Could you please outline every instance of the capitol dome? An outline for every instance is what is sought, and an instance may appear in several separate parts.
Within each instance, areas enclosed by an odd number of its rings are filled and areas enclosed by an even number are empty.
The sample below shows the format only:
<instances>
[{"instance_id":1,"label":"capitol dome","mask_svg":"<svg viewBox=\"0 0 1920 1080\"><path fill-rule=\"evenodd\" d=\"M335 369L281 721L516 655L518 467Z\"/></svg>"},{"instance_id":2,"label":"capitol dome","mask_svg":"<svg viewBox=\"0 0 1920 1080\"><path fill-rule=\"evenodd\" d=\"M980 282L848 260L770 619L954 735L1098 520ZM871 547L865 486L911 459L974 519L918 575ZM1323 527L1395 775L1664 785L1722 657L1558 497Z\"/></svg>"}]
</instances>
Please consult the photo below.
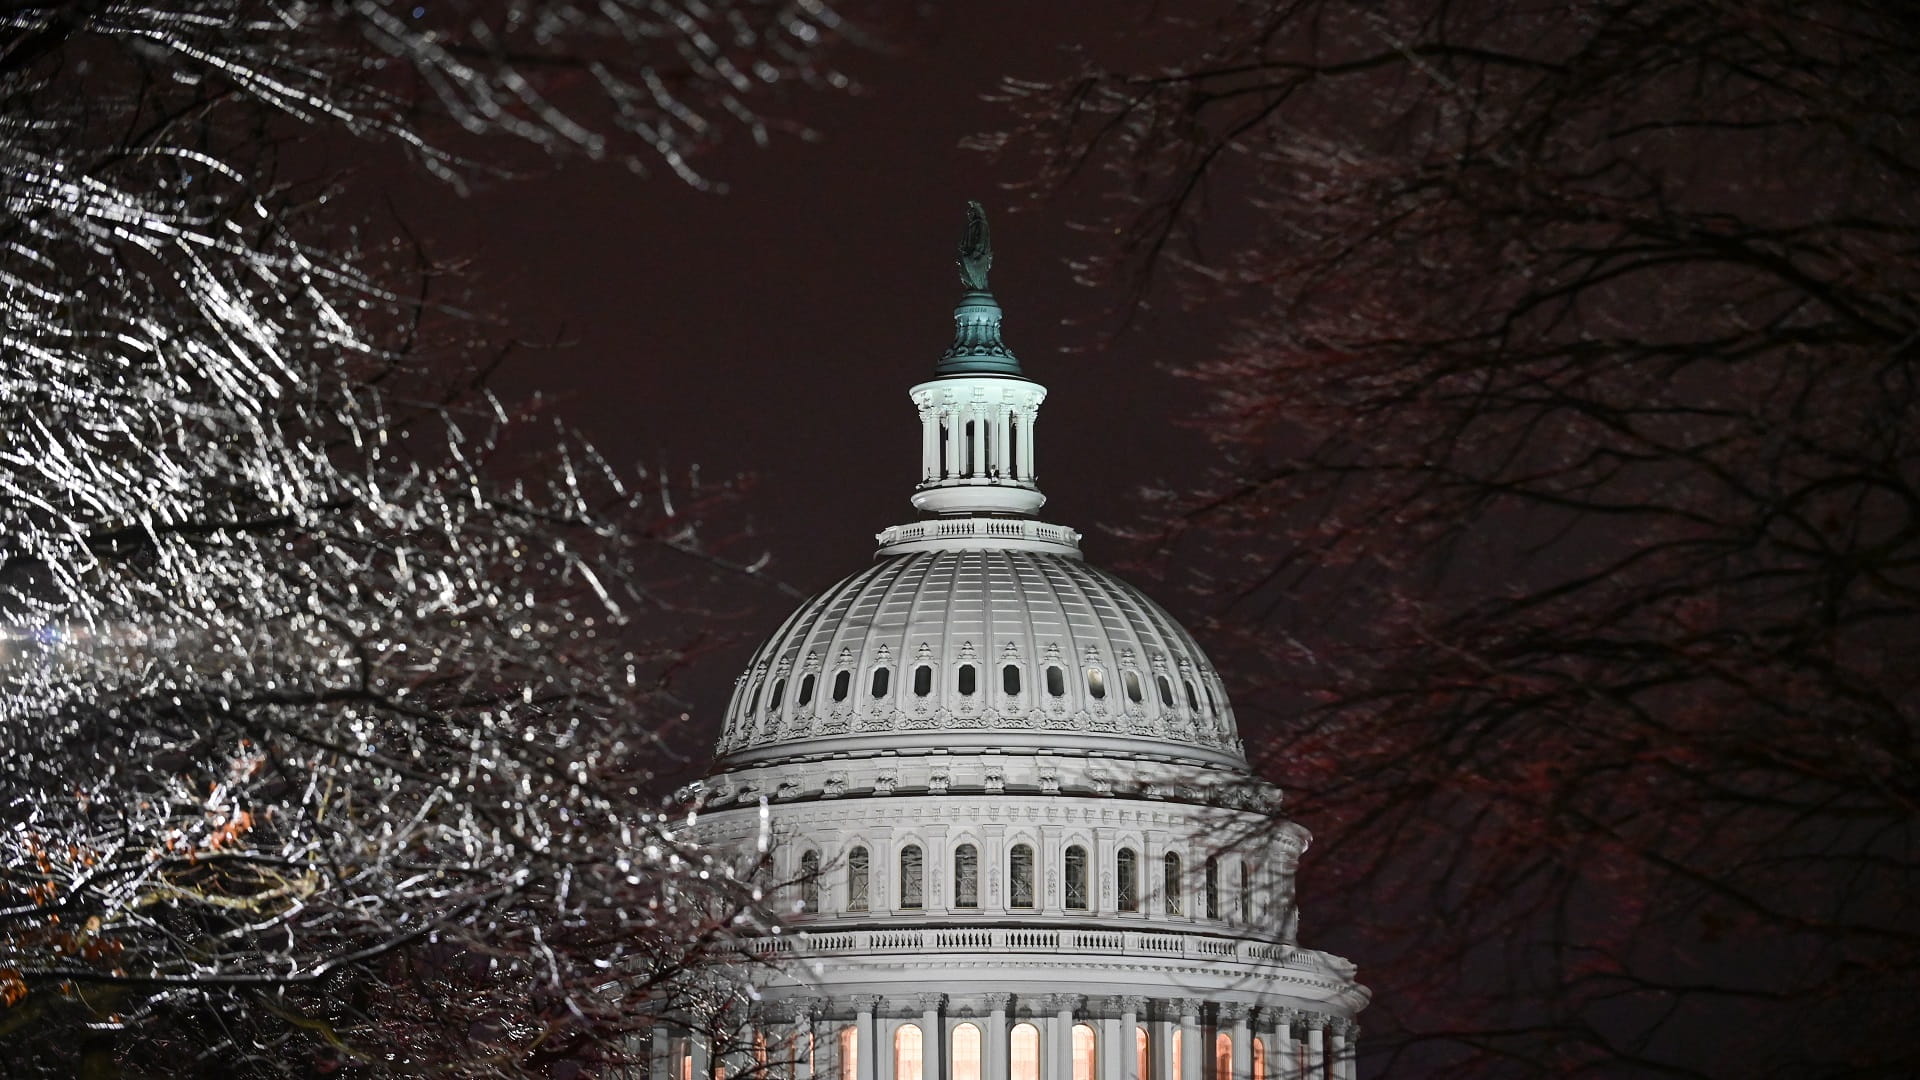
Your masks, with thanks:
<instances>
[{"instance_id":1,"label":"capitol dome","mask_svg":"<svg viewBox=\"0 0 1920 1080\"><path fill-rule=\"evenodd\" d=\"M1188 632L1138 589L1084 562L1075 530L1042 521L1033 431L1047 389L1029 379L1001 337L1001 309L985 283L991 254L978 205L970 207L953 344L909 395L921 417L920 478L910 500L923 518L880 531L874 561L801 605L757 650L735 686L710 776L688 789L698 837L781 913L780 925L746 945L752 1006L743 1012L719 997L663 1020L648 1036L650 1080L716 1080L758 1072L789 1080L1353 1080L1357 1014L1369 1000L1349 961L1299 945L1295 876L1311 836L1280 815L1281 790L1250 774L1221 677Z\"/></svg>"}]
</instances>

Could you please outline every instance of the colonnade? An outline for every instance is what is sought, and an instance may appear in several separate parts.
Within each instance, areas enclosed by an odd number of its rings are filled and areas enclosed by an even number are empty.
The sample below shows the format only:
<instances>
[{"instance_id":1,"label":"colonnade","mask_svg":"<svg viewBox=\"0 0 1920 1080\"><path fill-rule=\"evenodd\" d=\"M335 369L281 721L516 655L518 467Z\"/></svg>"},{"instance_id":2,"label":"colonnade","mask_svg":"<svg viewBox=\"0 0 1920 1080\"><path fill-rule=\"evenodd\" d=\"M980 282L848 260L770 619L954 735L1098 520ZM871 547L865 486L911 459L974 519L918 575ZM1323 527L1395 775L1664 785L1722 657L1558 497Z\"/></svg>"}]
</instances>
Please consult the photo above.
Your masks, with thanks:
<instances>
[{"instance_id":1,"label":"colonnade","mask_svg":"<svg viewBox=\"0 0 1920 1080\"><path fill-rule=\"evenodd\" d=\"M758 1025L716 1047L714 1037L664 1024L653 1028L649 1080L746 1080L758 1074L777 1080L1355 1080L1358 1025L1345 1017L1303 1009L1144 996L1018 995L994 993L952 999L941 993L921 993L892 998L870 995L804 999L770 1007Z\"/></svg>"}]
</instances>

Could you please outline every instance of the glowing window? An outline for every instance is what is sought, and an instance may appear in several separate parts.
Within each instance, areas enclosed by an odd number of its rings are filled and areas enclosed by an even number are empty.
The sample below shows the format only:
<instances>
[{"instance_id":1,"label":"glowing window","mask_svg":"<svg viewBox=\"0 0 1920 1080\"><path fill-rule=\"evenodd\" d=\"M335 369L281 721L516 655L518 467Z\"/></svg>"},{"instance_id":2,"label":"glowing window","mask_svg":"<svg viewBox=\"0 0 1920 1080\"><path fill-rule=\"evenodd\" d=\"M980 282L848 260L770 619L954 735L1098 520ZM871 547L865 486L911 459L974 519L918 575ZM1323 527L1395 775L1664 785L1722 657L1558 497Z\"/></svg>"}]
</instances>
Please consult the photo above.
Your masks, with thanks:
<instances>
[{"instance_id":1,"label":"glowing window","mask_svg":"<svg viewBox=\"0 0 1920 1080\"><path fill-rule=\"evenodd\" d=\"M844 701L848 695L851 682L851 671L842 670L835 675L832 697L833 701L838 702Z\"/></svg>"},{"instance_id":2,"label":"glowing window","mask_svg":"<svg viewBox=\"0 0 1920 1080\"><path fill-rule=\"evenodd\" d=\"M1010 695L1015 695L1021 693L1021 684L1020 669L1015 665L1009 664L1003 666L1003 692Z\"/></svg>"},{"instance_id":3,"label":"glowing window","mask_svg":"<svg viewBox=\"0 0 1920 1080\"><path fill-rule=\"evenodd\" d=\"M1219 887L1218 858L1210 856L1206 860L1204 866L1204 883L1205 917L1211 919L1219 919Z\"/></svg>"},{"instance_id":4,"label":"glowing window","mask_svg":"<svg viewBox=\"0 0 1920 1080\"><path fill-rule=\"evenodd\" d=\"M931 692L933 680L933 669L927 665L920 665L915 668L914 676L913 691L916 696L923 697L928 696Z\"/></svg>"},{"instance_id":5,"label":"glowing window","mask_svg":"<svg viewBox=\"0 0 1920 1080\"><path fill-rule=\"evenodd\" d=\"M768 712L775 712L779 710L782 701L786 680L780 678L774 685L770 697L768 708Z\"/></svg>"},{"instance_id":6,"label":"glowing window","mask_svg":"<svg viewBox=\"0 0 1920 1080\"><path fill-rule=\"evenodd\" d=\"M1089 695L1096 700L1103 700L1106 695L1103 672L1097 668L1089 668L1086 672L1087 683Z\"/></svg>"},{"instance_id":7,"label":"glowing window","mask_svg":"<svg viewBox=\"0 0 1920 1080\"><path fill-rule=\"evenodd\" d=\"M954 1028L951 1034L951 1080L982 1080L982 1038L980 1028L972 1023L963 1023Z\"/></svg>"},{"instance_id":8,"label":"glowing window","mask_svg":"<svg viewBox=\"0 0 1920 1080\"><path fill-rule=\"evenodd\" d=\"M692 1080L692 1059L690 1053L681 1054L679 1074L682 1080Z\"/></svg>"},{"instance_id":9,"label":"glowing window","mask_svg":"<svg viewBox=\"0 0 1920 1080\"><path fill-rule=\"evenodd\" d=\"M923 1037L920 1028L914 1024L905 1024L896 1029L894 1044L894 1080L922 1080L923 1060Z\"/></svg>"},{"instance_id":10,"label":"glowing window","mask_svg":"<svg viewBox=\"0 0 1920 1080\"><path fill-rule=\"evenodd\" d=\"M1223 1032L1216 1034L1215 1043L1215 1076L1219 1078L1228 1078L1233 1076L1232 1067L1232 1040L1230 1034Z\"/></svg>"},{"instance_id":11,"label":"glowing window","mask_svg":"<svg viewBox=\"0 0 1920 1080\"><path fill-rule=\"evenodd\" d=\"M799 886L800 898L806 912L816 912L820 905L819 881L820 867L820 857L816 851L807 851L801 857L799 867Z\"/></svg>"},{"instance_id":12,"label":"glowing window","mask_svg":"<svg viewBox=\"0 0 1920 1080\"><path fill-rule=\"evenodd\" d=\"M1038 1027L1029 1023L1022 1023L1013 1027L1009 1039L1010 1061L1010 1080L1040 1080L1040 1041Z\"/></svg>"},{"instance_id":13,"label":"glowing window","mask_svg":"<svg viewBox=\"0 0 1920 1080\"><path fill-rule=\"evenodd\" d=\"M1131 703L1140 703L1143 699L1141 683L1138 674L1134 671L1128 670L1123 673L1123 681L1127 697Z\"/></svg>"},{"instance_id":14,"label":"glowing window","mask_svg":"<svg viewBox=\"0 0 1920 1080\"><path fill-rule=\"evenodd\" d=\"M955 849L954 862L954 884L955 906L965 908L979 907L979 870L978 849L974 844L961 844Z\"/></svg>"},{"instance_id":15,"label":"glowing window","mask_svg":"<svg viewBox=\"0 0 1920 1080\"><path fill-rule=\"evenodd\" d=\"M1138 889L1137 856L1133 848L1121 848L1116 855L1116 871L1117 905L1119 911L1138 911Z\"/></svg>"},{"instance_id":16,"label":"glowing window","mask_svg":"<svg viewBox=\"0 0 1920 1080\"><path fill-rule=\"evenodd\" d=\"M858 1036L856 1028L851 1024L841 1029L839 1035L840 1080L859 1080L857 1055L858 1051Z\"/></svg>"},{"instance_id":17,"label":"glowing window","mask_svg":"<svg viewBox=\"0 0 1920 1080\"><path fill-rule=\"evenodd\" d=\"M869 906L869 850L863 846L857 846L849 852L847 864L848 904L847 911L867 911Z\"/></svg>"},{"instance_id":18,"label":"glowing window","mask_svg":"<svg viewBox=\"0 0 1920 1080\"><path fill-rule=\"evenodd\" d=\"M1009 905L1016 908L1031 908L1035 906L1034 849L1028 844L1015 844L1009 852Z\"/></svg>"},{"instance_id":19,"label":"glowing window","mask_svg":"<svg viewBox=\"0 0 1920 1080\"><path fill-rule=\"evenodd\" d=\"M923 850L917 845L909 844L902 848L900 854L900 908L915 909L923 907L924 884Z\"/></svg>"},{"instance_id":20,"label":"glowing window","mask_svg":"<svg viewBox=\"0 0 1920 1080\"><path fill-rule=\"evenodd\" d=\"M976 692L976 669L974 665L968 664L959 666L957 674L958 693L964 696L971 695Z\"/></svg>"},{"instance_id":21,"label":"glowing window","mask_svg":"<svg viewBox=\"0 0 1920 1080\"><path fill-rule=\"evenodd\" d=\"M1171 1061L1168 1073L1168 1080L1181 1080L1182 1062L1182 1032L1177 1026L1172 1032L1170 1043L1170 1053Z\"/></svg>"},{"instance_id":22,"label":"glowing window","mask_svg":"<svg viewBox=\"0 0 1920 1080\"><path fill-rule=\"evenodd\" d=\"M1089 907L1088 872L1086 848L1077 845L1067 847L1064 856L1065 891L1066 897L1065 907L1083 911Z\"/></svg>"},{"instance_id":23,"label":"glowing window","mask_svg":"<svg viewBox=\"0 0 1920 1080\"><path fill-rule=\"evenodd\" d=\"M1048 666L1045 671L1046 689L1049 695L1055 697L1061 697L1065 695L1065 682L1063 669L1057 666Z\"/></svg>"},{"instance_id":24,"label":"glowing window","mask_svg":"<svg viewBox=\"0 0 1920 1080\"><path fill-rule=\"evenodd\" d=\"M1259 1037L1253 1037L1251 1051L1251 1080L1266 1080L1265 1042Z\"/></svg>"},{"instance_id":25,"label":"glowing window","mask_svg":"<svg viewBox=\"0 0 1920 1080\"><path fill-rule=\"evenodd\" d=\"M1156 682L1162 706L1169 708L1175 707L1175 700L1172 686L1166 675L1157 675Z\"/></svg>"},{"instance_id":26,"label":"glowing window","mask_svg":"<svg viewBox=\"0 0 1920 1080\"><path fill-rule=\"evenodd\" d=\"M1074 1026L1072 1033L1072 1080L1096 1080L1096 1033L1090 1025L1079 1024Z\"/></svg>"},{"instance_id":27,"label":"glowing window","mask_svg":"<svg viewBox=\"0 0 1920 1080\"><path fill-rule=\"evenodd\" d=\"M799 693L797 704L804 707L812 703L817 676L810 673L804 676Z\"/></svg>"},{"instance_id":28,"label":"glowing window","mask_svg":"<svg viewBox=\"0 0 1920 1080\"><path fill-rule=\"evenodd\" d=\"M890 676L890 669L880 666L873 671L871 682L871 696L875 698L882 698L888 693Z\"/></svg>"},{"instance_id":29,"label":"glowing window","mask_svg":"<svg viewBox=\"0 0 1920 1080\"><path fill-rule=\"evenodd\" d=\"M1183 914L1183 870L1181 857L1177 853L1166 852L1163 862L1163 895L1166 915L1177 916Z\"/></svg>"},{"instance_id":30,"label":"glowing window","mask_svg":"<svg viewBox=\"0 0 1920 1080\"><path fill-rule=\"evenodd\" d=\"M1148 1033L1144 1026L1136 1026L1135 1030L1136 1066L1136 1080L1147 1080L1151 1077L1150 1064L1150 1045Z\"/></svg>"}]
</instances>

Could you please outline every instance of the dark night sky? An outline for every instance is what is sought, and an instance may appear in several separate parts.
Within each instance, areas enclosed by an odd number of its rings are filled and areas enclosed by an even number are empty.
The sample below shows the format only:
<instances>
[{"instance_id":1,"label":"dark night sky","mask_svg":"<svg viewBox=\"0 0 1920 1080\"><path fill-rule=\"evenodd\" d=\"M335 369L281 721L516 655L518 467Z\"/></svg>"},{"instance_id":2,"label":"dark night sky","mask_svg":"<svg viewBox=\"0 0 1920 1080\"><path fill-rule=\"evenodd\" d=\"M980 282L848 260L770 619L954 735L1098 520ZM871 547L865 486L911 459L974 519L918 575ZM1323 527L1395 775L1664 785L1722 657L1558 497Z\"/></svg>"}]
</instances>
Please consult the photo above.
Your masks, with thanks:
<instances>
[{"instance_id":1,"label":"dark night sky","mask_svg":"<svg viewBox=\"0 0 1920 1080\"><path fill-rule=\"evenodd\" d=\"M618 463L700 467L709 478L752 473L758 480L745 507L777 577L809 593L866 564L877 529L915 516L907 501L918 465L918 426L906 389L926 377L950 338L957 284L952 261L967 198L986 203L995 232L994 290L1007 311L1006 335L1029 375L1050 387L1037 435L1046 518L1085 531L1090 559L1110 562L1120 549L1102 530L1136 519L1135 489L1149 482L1191 487L1206 467L1202 437L1174 423L1197 399L1159 367L1171 348L1190 353L1208 346L1204 332L1178 315L1145 318L1109 341L1114 295L1074 283L1066 259L1094 252L1101 239L1069 226L1087 207L1027 203L1006 188L1021 168L960 147L965 136L1010 125L1005 107L983 100L1003 75L1043 79L1073 70L1066 43L1124 50L1131 27L1109 4L989 2L935 7L891 53L840 54L862 89L854 96L804 92L775 108L817 130L815 143L780 136L764 151L741 140L698 164L729 187L723 195L696 191L665 175L639 179L620 165L572 162L547 177L498 186L461 201L424 187L405 212L444 254L473 256L482 305L498 305L524 340L567 340L568 348L523 355L498 384L510 395L558 395L557 411ZM770 593L731 633L744 636L686 684L702 704L717 711L736 668L794 602ZM1157 589L1158 598L1180 613L1181 598Z\"/></svg>"}]
</instances>

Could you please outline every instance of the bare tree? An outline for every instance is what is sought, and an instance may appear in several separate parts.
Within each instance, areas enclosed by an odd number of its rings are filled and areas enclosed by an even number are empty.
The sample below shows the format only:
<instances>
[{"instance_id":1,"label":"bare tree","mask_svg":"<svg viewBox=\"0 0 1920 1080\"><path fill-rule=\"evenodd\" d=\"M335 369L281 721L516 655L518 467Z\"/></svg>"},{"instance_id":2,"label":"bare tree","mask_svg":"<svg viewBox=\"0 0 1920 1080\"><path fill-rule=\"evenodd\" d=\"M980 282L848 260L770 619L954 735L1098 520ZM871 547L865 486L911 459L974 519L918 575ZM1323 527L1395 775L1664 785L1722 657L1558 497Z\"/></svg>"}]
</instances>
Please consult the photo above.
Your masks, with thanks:
<instances>
[{"instance_id":1,"label":"bare tree","mask_svg":"<svg viewBox=\"0 0 1920 1080\"><path fill-rule=\"evenodd\" d=\"M1105 269L1232 313L1236 329L1218 354L1183 367L1212 392L1206 422L1229 460L1214 490L1167 505L1168 542L1211 576L1225 635L1270 662L1271 766L1327 850L1307 882L1307 925L1353 953L1376 985L1374 1063L1466 1075L1905 1075L1913 1072L1920 941L1912 925L1920 780L1920 353L1920 165L1912 132L1920 102L1920 23L1898 3L1611 0L1535 6L1500 0L1270 0L1161 35L1193 51L1052 86L1009 85L1047 191L1104 174L1123 196Z\"/></svg>"},{"instance_id":2,"label":"bare tree","mask_svg":"<svg viewBox=\"0 0 1920 1080\"><path fill-rule=\"evenodd\" d=\"M479 172L483 136L545 153L615 156L701 184L696 153L731 131L763 139L774 126L754 102L790 83L839 85L822 52L846 33L835 10L817 1L434 4L230 2L22 4L0 11L0 838L0 1068L22 1072L294 1074L345 1069L497 1076L543 1071L546 1058L613 1059L649 1002L727 1009L725 983L675 981L687 963L764 917L756 890L694 846L647 799L670 652L644 644L635 620L665 602L669 580L728 565L698 539L699 506L672 506L657 479L621 474L568 433L532 434L484 390L473 337L437 303L435 267L340 215L341 187L284 180L288 152L312 137L391 144L456 186Z\"/></svg>"}]
</instances>

